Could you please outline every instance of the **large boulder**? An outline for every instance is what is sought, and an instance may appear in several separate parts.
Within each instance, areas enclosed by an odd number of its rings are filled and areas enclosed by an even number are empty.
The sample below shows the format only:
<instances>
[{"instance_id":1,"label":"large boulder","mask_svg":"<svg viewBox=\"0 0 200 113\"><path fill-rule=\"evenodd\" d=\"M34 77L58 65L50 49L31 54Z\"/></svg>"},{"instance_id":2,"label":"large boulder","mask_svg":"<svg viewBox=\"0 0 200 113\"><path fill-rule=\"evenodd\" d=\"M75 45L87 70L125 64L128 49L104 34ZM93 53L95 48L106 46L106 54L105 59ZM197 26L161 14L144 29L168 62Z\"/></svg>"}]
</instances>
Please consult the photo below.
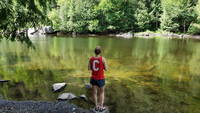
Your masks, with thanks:
<instances>
[{"instance_id":1,"label":"large boulder","mask_svg":"<svg viewBox=\"0 0 200 113\"><path fill-rule=\"evenodd\" d=\"M28 31L28 36L34 35L37 31L37 30L33 28L29 28Z\"/></svg>"},{"instance_id":2,"label":"large boulder","mask_svg":"<svg viewBox=\"0 0 200 113\"><path fill-rule=\"evenodd\" d=\"M42 29L43 33L46 34L51 34L55 32L53 28L50 26L44 26Z\"/></svg>"},{"instance_id":3,"label":"large boulder","mask_svg":"<svg viewBox=\"0 0 200 113\"><path fill-rule=\"evenodd\" d=\"M71 100L77 98L77 96L75 94L71 93L64 93L58 96L58 100Z\"/></svg>"},{"instance_id":4,"label":"large boulder","mask_svg":"<svg viewBox=\"0 0 200 113\"><path fill-rule=\"evenodd\" d=\"M66 83L54 83L52 86L54 92L57 92L62 90L66 87Z\"/></svg>"}]
</instances>

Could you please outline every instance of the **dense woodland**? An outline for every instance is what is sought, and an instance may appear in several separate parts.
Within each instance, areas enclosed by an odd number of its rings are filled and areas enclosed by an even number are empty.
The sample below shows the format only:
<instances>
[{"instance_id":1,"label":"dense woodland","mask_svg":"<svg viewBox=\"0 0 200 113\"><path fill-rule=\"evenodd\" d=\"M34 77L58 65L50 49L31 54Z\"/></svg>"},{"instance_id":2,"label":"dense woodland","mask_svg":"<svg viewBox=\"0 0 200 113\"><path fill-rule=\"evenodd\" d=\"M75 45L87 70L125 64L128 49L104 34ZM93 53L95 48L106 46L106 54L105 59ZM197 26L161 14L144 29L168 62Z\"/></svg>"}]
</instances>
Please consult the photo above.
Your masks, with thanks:
<instances>
[{"instance_id":1,"label":"dense woodland","mask_svg":"<svg viewBox=\"0 0 200 113\"><path fill-rule=\"evenodd\" d=\"M0 33L3 37L12 38L17 36L17 31L39 26L50 25L54 27L54 29L65 32L90 33L107 33L126 32L130 31L134 32L153 31L164 31L178 33L200 34L200 0L0 0Z\"/></svg>"}]
</instances>

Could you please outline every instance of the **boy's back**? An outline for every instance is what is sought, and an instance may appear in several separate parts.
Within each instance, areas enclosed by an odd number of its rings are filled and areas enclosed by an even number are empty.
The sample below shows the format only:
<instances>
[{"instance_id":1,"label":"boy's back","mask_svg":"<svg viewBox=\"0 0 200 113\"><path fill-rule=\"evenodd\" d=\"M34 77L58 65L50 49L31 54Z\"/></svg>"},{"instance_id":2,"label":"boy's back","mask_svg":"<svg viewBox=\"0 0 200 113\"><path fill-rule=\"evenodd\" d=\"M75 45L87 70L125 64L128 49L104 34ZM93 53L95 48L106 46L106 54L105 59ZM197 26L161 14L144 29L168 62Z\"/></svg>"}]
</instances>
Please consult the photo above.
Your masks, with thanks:
<instances>
[{"instance_id":1,"label":"boy's back","mask_svg":"<svg viewBox=\"0 0 200 113\"><path fill-rule=\"evenodd\" d=\"M105 79L104 72L105 67L103 61L103 57L101 56L97 57L91 57L90 60L90 68L92 71L92 79L98 80Z\"/></svg>"},{"instance_id":2,"label":"boy's back","mask_svg":"<svg viewBox=\"0 0 200 113\"><path fill-rule=\"evenodd\" d=\"M95 57L91 57L89 60L88 67L89 70L91 70L91 74L92 74L90 81L91 85L92 83L93 94L93 98L95 105L95 111L99 111L101 112L105 110L106 109L103 104L104 104L104 91L105 79L104 70L108 69L107 68L107 66L105 60L101 55L100 57L101 50L100 46L97 46L95 49L94 54L95 52ZM97 97L97 91L99 91L99 95Z\"/></svg>"}]
</instances>

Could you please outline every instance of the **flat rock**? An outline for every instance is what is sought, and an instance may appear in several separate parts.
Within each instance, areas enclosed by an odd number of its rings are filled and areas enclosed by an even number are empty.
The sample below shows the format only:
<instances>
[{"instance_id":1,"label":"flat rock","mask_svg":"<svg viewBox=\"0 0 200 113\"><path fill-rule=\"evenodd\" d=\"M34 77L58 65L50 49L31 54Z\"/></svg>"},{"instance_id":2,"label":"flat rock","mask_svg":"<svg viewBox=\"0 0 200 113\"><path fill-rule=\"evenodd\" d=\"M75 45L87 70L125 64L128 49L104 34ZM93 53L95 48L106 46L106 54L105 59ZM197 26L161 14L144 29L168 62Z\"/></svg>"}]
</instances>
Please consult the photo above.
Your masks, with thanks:
<instances>
[{"instance_id":1,"label":"flat rock","mask_svg":"<svg viewBox=\"0 0 200 113\"><path fill-rule=\"evenodd\" d=\"M56 92L61 90L65 88L66 87L66 83L56 83L52 85L53 91Z\"/></svg>"},{"instance_id":2,"label":"flat rock","mask_svg":"<svg viewBox=\"0 0 200 113\"><path fill-rule=\"evenodd\" d=\"M77 98L77 96L72 93L64 93L58 96L58 100L71 100Z\"/></svg>"}]
</instances>

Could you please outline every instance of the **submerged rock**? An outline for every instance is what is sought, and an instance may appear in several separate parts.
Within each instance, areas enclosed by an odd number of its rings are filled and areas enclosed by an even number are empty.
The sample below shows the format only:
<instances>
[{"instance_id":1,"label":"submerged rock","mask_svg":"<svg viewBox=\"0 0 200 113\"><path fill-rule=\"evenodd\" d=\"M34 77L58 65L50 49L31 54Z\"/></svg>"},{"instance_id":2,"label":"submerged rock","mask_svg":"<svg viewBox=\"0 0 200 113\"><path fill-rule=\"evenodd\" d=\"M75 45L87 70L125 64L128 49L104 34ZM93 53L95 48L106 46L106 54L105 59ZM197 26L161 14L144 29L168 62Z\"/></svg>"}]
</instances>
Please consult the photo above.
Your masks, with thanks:
<instances>
[{"instance_id":1,"label":"submerged rock","mask_svg":"<svg viewBox=\"0 0 200 113\"><path fill-rule=\"evenodd\" d=\"M58 100L71 100L77 98L77 96L72 93L64 93L58 96Z\"/></svg>"},{"instance_id":2,"label":"submerged rock","mask_svg":"<svg viewBox=\"0 0 200 113\"><path fill-rule=\"evenodd\" d=\"M80 98L86 101L88 100L86 96L86 95L83 94L79 96Z\"/></svg>"},{"instance_id":3,"label":"submerged rock","mask_svg":"<svg viewBox=\"0 0 200 113\"><path fill-rule=\"evenodd\" d=\"M0 80L0 83L7 82L9 82L9 80Z\"/></svg>"},{"instance_id":4,"label":"submerged rock","mask_svg":"<svg viewBox=\"0 0 200 113\"><path fill-rule=\"evenodd\" d=\"M52 88L53 86L53 91L56 92L57 92L65 88L66 87L66 83L57 83L53 84Z\"/></svg>"}]
</instances>

